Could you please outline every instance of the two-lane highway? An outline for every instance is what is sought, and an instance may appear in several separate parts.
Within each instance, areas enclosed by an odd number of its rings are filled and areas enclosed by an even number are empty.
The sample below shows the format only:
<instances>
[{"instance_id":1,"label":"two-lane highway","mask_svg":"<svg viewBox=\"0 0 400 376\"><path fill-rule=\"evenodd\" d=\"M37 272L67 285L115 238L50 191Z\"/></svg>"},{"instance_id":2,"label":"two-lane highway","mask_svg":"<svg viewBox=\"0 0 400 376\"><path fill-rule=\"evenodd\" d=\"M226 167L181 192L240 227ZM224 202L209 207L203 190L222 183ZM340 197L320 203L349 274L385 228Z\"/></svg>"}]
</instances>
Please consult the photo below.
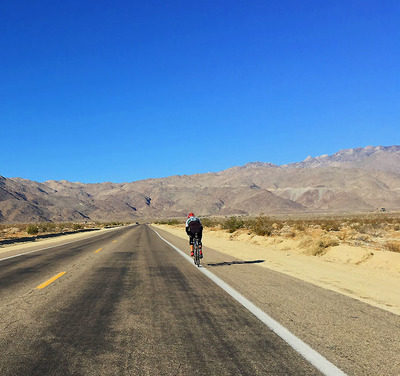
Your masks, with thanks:
<instances>
[{"instance_id":1,"label":"two-lane highway","mask_svg":"<svg viewBox=\"0 0 400 376\"><path fill-rule=\"evenodd\" d=\"M342 370L348 375L398 375L400 371L399 351L400 325L399 316L258 266L245 260L235 260L205 246L204 273L183 257L179 250L188 251L188 242L157 229L163 240L150 226L140 225L106 232L77 241L19 255L15 254L0 257L0 375L263 375L338 375ZM251 313L249 306L232 298L231 287L273 318L312 348L305 356L301 346L295 351L290 340L286 342L263 322L263 318ZM332 367L321 366L320 359L307 361L315 349ZM219 277L229 287L225 290L209 279L210 275Z\"/></svg>"},{"instance_id":2,"label":"two-lane highway","mask_svg":"<svg viewBox=\"0 0 400 376\"><path fill-rule=\"evenodd\" d=\"M57 246L25 252L9 255L5 257L0 256L0 299L6 298L3 294L9 295L12 290L17 289L24 285L29 289L32 284L39 284L45 276L50 277L58 271L67 268L74 267L77 262L84 262L84 258L89 256L92 250L96 249L105 244L111 243L122 235L128 232L130 228L123 228L121 229L108 231L104 233L81 240Z\"/></svg>"},{"instance_id":3,"label":"two-lane highway","mask_svg":"<svg viewBox=\"0 0 400 376\"><path fill-rule=\"evenodd\" d=\"M319 375L319 372L254 316L190 264L146 226L137 226L116 231L108 235L25 255L0 262L1 307L0 312L0 375L159 375ZM39 285L62 272L66 273L42 289L36 289Z\"/></svg>"}]
</instances>

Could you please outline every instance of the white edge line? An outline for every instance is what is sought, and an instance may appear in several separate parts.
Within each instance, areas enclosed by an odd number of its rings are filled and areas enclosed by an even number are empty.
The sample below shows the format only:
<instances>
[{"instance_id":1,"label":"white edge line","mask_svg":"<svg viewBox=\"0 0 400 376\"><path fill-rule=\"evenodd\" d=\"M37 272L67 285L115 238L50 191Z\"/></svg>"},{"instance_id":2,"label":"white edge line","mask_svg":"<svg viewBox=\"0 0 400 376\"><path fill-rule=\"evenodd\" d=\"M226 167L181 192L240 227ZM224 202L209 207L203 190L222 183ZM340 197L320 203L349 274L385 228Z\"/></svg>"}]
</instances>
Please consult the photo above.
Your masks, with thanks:
<instances>
[{"instance_id":1,"label":"white edge line","mask_svg":"<svg viewBox=\"0 0 400 376\"><path fill-rule=\"evenodd\" d=\"M76 240L60 244L58 244L44 248L42 248L35 250L30 251L7 257L3 258L0 259L0 262L3 261L21 256L33 253L42 251L61 246L63 246L84 240L85 239L78 239ZM97 233L92 234L95 236L100 235ZM111 231L114 230L119 229L117 228L113 229L111 229Z\"/></svg>"},{"instance_id":2,"label":"white edge line","mask_svg":"<svg viewBox=\"0 0 400 376\"><path fill-rule=\"evenodd\" d=\"M253 314L301 355L310 363L325 375L328 376L346 376L345 373L308 345L293 334L287 329L251 302L241 294L207 269L203 268L199 268L197 269L209 278L224 290ZM194 266L193 259L185 253L161 236L155 229L152 230L164 241Z\"/></svg>"}]
</instances>

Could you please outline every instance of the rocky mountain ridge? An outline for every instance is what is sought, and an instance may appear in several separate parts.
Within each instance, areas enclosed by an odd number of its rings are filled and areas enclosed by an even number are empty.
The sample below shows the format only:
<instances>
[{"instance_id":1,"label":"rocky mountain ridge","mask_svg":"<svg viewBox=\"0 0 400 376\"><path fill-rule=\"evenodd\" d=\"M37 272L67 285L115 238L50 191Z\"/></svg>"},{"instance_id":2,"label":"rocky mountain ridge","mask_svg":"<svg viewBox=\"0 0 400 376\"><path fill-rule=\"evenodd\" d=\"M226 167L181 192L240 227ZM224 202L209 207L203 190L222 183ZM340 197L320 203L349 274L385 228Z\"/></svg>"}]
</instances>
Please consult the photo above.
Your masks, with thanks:
<instances>
[{"instance_id":1,"label":"rocky mountain ridge","mask_svg":"<svg viewBox=\"0 0 400 376\"><path fill-rule=\"evenodd\" d=\"M128 183L102 183L92 184L74 183L66 181L48 181L41 183L19 178L10 178L0 177L0 222L72 221L95 220L99 221L120 220L135 220L141 218L169 217L186 215L189 210L199 215L227 215L240 214L247 215L314 212L319 211L342 212L369 211L384 207L390 210L400 210L400 146L376 147L369 147L342 150L330 156L310 157L301 162L280 166L269 163L255 162L214 173L176 176L157 179L149 179Z\"/></svg>"},{"instance_id":2,"label":"rocky mountain ridge","mask_svg":"<svg viewBox=\"0 0 400 376\"><path fill-rule=\"evenodd\" d=\"M395 145L393 146L368 146L364 148L357 148L341 150L330 156L326 154L318 157L308 157L302 162L293 163L282 166L288 168L305 168L328 167L357 168L361 168L371 170L380 170L400 173L400 145Z\"/></svg>"}]
</instances>

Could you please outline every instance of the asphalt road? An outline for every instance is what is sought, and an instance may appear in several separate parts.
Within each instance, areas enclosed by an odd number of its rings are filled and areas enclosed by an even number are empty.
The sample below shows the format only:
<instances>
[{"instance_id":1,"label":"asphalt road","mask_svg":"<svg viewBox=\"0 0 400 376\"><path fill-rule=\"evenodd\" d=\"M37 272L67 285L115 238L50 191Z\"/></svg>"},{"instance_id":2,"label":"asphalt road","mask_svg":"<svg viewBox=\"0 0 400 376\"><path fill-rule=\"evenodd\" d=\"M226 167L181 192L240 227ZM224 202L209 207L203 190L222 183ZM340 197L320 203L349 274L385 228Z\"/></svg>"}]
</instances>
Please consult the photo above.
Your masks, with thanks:
<instances>
[{"instance_id":1,"label":"asphalt road","mask_svg":"<svg viewBox=\"0 0 400 376\"><path fill-rule=\"evenodd\" d=\"M145 224L107 232L87 239L0 261L0 375L321 375L316 369L257 318L174 250ZM268 271L244 260L235 260L205 247L204 267L220 277L349 375L400 375L399 354L400 317L278 273ZM187 249L187 242L161 232L159 233L181 249ZM42 288L36 288L56 276L60 276Z\"/></svg>"}]
</instances>

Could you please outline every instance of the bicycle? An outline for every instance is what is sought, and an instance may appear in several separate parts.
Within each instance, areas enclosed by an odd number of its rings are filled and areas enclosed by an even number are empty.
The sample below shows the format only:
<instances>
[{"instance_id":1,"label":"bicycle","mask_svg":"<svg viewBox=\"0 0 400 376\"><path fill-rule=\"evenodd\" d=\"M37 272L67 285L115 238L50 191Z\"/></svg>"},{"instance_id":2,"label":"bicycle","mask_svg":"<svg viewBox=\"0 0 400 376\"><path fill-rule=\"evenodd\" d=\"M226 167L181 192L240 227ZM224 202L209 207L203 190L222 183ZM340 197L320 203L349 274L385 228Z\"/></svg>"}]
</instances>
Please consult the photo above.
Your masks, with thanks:
<instances>
[{"instance_id":1,"label":"bicycle","mask_svg":"<svg viewBox=\"0 0 400 376\"><path fill-rule=\"evenodd\" d=\"M196 233L193 240L194 259L194 263L199 267L200 267L200 252L199 243L198 234Z\"/></svg>"}]
</instances>

